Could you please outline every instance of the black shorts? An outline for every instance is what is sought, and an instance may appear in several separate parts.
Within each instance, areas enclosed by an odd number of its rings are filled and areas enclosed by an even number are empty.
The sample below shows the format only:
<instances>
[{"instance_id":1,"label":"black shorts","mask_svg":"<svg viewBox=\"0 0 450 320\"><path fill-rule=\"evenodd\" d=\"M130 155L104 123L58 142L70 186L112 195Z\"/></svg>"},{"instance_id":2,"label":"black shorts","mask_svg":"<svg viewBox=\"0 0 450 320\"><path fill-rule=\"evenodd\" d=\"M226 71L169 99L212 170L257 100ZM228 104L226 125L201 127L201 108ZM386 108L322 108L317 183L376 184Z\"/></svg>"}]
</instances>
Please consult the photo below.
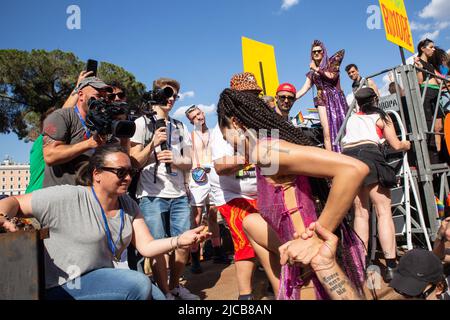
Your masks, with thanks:
<instances>
[{"instance_id":1,"label":"black shorts","mask_svg":"<svg viewBox=\"0 0 450 320\"><path fill-rule=\"evenodd\" d=\"M369 167L370 171L366 177L363 182L363 186L368 186L374 184L379 184L384 187L389 188L395 187L397 183L395 171L386 161L383 155L380 150L379 146L370 143L368 144L364 144L353 147L343 149L343 154L357 159L365 163Z\"/></svg>"}]
</instances>

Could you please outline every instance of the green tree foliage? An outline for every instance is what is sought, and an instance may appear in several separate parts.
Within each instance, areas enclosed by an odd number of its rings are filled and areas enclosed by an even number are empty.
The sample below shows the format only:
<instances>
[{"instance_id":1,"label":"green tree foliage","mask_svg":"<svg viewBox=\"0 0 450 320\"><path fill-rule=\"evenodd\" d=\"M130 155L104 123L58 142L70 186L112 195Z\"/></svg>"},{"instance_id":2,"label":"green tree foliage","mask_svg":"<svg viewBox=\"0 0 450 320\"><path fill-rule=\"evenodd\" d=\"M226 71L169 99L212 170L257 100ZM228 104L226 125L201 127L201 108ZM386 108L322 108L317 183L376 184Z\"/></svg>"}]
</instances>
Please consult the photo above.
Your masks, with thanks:
<instances>
[{"instance_id":1,"label":"green tree foliage","mask_svg":"<svg viewBox=\"0 0 450 320\"><path fill-rule=\"evenodd\" d=\"M15 132L20 139L33 140L38 136L40 116L52 107L60 108L74 88L79 74L85 67L85 63L77 58L74 54L57 50L52 51L38 50L29 51L10 50L0 50L0 133ZM101 63L97 74L106 82L113 80L122 82L126 89L130 104L137 103L139 96L145 91L145 86L137 81L133 75L122 68L109 63Z\"/></svg>"}]
</instances>

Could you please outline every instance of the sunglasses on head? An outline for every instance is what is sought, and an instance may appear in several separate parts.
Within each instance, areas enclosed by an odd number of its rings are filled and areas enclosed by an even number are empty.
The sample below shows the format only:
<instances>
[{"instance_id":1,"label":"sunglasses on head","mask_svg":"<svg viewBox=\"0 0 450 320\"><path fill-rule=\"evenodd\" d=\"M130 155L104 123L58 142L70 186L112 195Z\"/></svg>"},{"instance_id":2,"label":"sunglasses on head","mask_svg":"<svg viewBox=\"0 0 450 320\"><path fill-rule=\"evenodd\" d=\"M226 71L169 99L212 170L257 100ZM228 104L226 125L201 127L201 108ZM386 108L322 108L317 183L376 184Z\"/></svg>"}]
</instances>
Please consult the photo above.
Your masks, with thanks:
<instances>
[{"instance_id":1,"label":"sunglasses on head","mask_svg":"<svg viewBox=\"0 0 450 320\"><path fill-rule=\"evenodd\" d=\"M289 101L294 101L295 99L295 97L291 96L278 96L279 99L283 101L287 99Z\"/></svg>"},{"instance_id":2,"label":"sunglasses on head","mask_svg":"<svg viewBox=\"0 0 450 320\"><path fill-rule=\"evenodd\" d=\"M314 54L319 53L323 53L323 50L313 50L312 53Z\"/></svg>"},{"instance_id":3,"label":"sunglasses on head","mask_svg":"<svg viewBox=\"0 0 450 320\"><path fill-rule=\"evenodd\" d=\"M137 170L133 168L124 168L122 167L118 168L106 167L102 167L98 169L100 169L104 171L107 171L115 174L120 180L124 180L128 174L132 178L137 174Z\"/></svg>"},{"instance_id":4,"label":"sunglasses on head","mask_svg":"<svg viewBox=\"0 0 450 320\"><path fill-rule=\"evenodd\" d=\"M119 92L117 93L109 93L107 96L109 100L114 100L116 96L120 99L124 99L126 95L125 94L124 92Z\"/></svg>"}]
</instances>

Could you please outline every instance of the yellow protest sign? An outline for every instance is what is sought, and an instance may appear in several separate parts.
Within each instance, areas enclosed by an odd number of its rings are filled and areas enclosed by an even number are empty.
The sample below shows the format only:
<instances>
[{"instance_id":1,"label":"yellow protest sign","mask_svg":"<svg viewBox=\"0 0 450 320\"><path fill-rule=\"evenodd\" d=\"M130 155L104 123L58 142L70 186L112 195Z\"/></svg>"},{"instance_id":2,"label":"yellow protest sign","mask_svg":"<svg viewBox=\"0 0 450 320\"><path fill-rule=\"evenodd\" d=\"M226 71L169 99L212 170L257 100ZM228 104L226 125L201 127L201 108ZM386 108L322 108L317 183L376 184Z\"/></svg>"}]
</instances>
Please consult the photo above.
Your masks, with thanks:
<instances>
[{"instance_id":1,"label":"yellow protest sign","mask_svg":"<svg viewBox=\"0 0 450 320\"><path fill-rule=\"evenodd\" d=\"M254 74L257 80L258 84L263 90L265 95L275 96L277 87L279 86L274 47L270 45L244 37L242 37L242 49L244 72L250 72Z\"/></svg>"},{"instance_id":2,"label":"yellow protest sign","mask_svg":"<svg viewBox=\"0 0 450 320\"><path fill-rule=\"evenodd\" d=\"M403 0L379 0L382 15L386 33L387 40L392 42L404 48L413 53L414 53L414 48L413 39L409 22L405 5Z\"/></svg>"}]
</instances>

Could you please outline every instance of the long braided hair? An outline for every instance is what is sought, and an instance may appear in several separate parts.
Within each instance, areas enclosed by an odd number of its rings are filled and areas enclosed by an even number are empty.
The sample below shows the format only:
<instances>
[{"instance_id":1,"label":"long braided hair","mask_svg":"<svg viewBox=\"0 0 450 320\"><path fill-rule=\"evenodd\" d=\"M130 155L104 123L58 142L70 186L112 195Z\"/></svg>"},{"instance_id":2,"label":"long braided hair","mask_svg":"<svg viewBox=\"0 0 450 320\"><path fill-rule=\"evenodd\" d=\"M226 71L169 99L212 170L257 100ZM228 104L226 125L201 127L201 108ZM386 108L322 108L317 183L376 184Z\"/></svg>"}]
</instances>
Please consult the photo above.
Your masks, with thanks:
<instances>
[{"instance_id":1,"label":"long braided hair","mask_svg":"<svg viewBox=\"0 0 450 320\"><path fill-rule=\"evenodd\" d=\"M297 128L287 121L281 116L274 112L260 99L252 94L229 89L225 89L221 94L217 109L218 115L218 123L221 128L230 126L231 122L230 118L234 116L243 125L248 129L253 129L257 132L261 129L267 129L269 137L271 129L278 129L280 139L296 144L307 146L313 146L312 141L304 134L300 128ZM362 292L363 275L364 263L361 259L363 252L362 243L348 225L344 222L340 227L341 233L340 259L339 260L350 279L359 291ZM329 191L328 185L324 179L308 177L314 202L315 202L317 216L319 216L323 208L328 197Z\"/></svg>"},{"instance_id":2,"label":"long braided hair","mask_svg":"<svg viewBox=\"0 0 450 320\"><path fill-rule=\"evenodd\" d=\"M243 92L230 89L226 89L221 93L217 108L218 118L218 123L220 127L229 127L230 123L230 119L233 115L243 125L248 129L254 129L257 133L262 129L268 130L267 135L269 138L273 128L279 130L279 138L288 142L305 146L313 146L314 144L303 132L300 128L296 128L293 124L287 121L280 115L274 112L270 108L263 100L250 93Z\"/></svg>"},{"instance_id":3,"label":"long braided hair","mask_svg":"<svg viewBox=\"0 0 450 320\"><path fill-rule=\"evenodd\" d=\"M250 93L243 92L230 89L226 89L221 93L217 110L218 116L218 123L221 128L230 126L230 119L233 115L243 125L248 129L256 130L258 135L260 129L267 129L267 137L271 136L271 129L275 129L279 130L279 138L288 142L305 146L312 146L316 145L305 135L301 129L296 127L278 114L272 111L268 105L264 103L264 101ZM328 185L324 179L309 177L312 195L315 199L316 203L317 214L320 215L328 197L329 191Z\"/></svg>"}]
</instances>

